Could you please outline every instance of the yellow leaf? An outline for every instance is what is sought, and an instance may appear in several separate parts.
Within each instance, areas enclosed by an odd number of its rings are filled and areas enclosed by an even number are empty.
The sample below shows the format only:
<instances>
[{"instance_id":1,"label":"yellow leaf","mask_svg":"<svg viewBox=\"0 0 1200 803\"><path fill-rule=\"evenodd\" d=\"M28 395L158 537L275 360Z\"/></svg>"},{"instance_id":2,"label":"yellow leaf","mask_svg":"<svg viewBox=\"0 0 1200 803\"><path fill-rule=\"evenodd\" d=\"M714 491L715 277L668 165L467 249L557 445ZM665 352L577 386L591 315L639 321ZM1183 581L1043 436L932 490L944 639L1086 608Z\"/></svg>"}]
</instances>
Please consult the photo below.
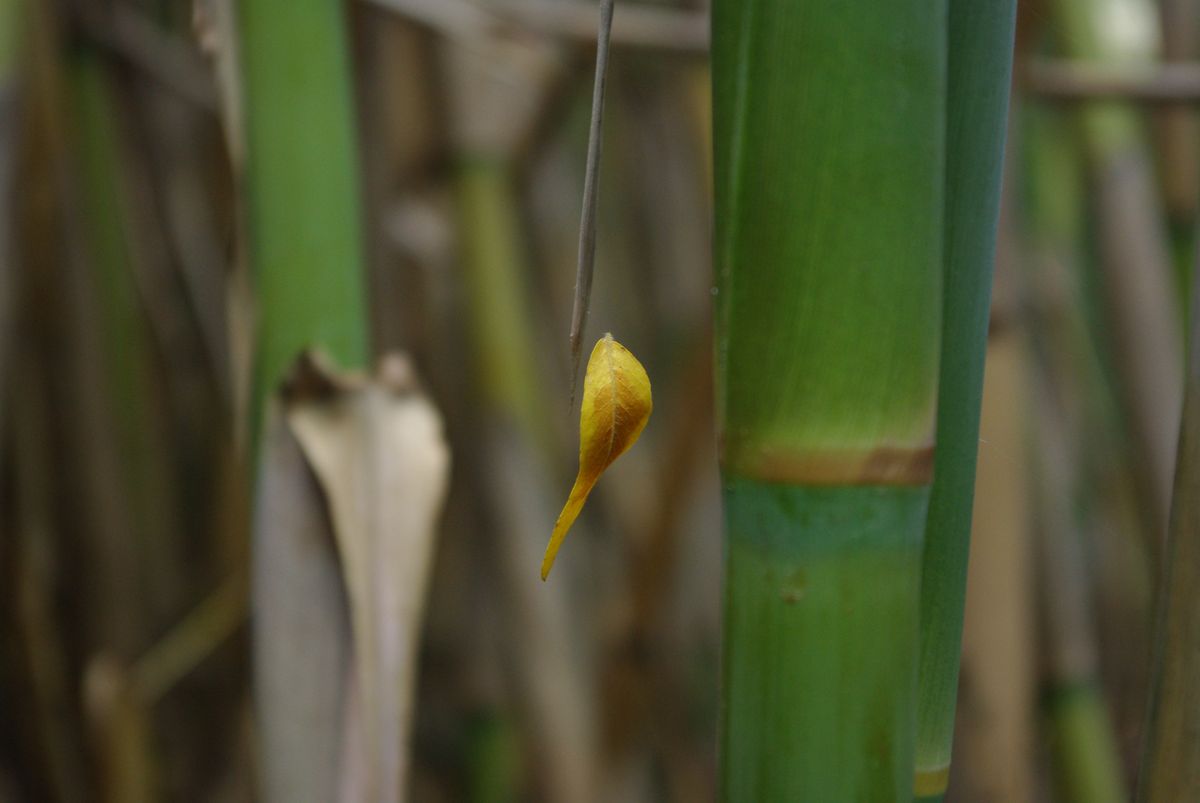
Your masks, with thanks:
<instances>
[{"instance_id":1,"label":"yellow leaf","mask_svg":"<svg viewBox=\"0 0 1200 803\"><path fill-rule=\"evenodd\" d=\"M594 347L587 365L581 407L579 471L569 497L556 522L541 568L542 580L547 578L561 544L599 477L615 460L635 443L648 421L652 408L651 387L646 371L638 360L610 334L606 334Z\"/></svg>"}]
</instances>

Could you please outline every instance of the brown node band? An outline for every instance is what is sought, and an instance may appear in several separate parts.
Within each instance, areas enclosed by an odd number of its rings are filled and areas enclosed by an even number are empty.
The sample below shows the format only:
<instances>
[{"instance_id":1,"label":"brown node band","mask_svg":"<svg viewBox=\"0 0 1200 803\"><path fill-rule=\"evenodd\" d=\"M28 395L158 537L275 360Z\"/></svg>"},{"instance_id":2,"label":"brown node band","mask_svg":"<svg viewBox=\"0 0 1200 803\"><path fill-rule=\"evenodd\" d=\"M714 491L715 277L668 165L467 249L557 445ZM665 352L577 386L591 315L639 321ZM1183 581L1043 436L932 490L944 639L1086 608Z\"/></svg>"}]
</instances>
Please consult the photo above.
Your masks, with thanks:
<instances>
[{"instance_id":1,"label":"brown node band","mask_svg":"<svg viewBox=\"0 0 1200 803\"><path fill-rule=\"evenodd\" d=\"M722 442L721 464L724 470L742 477L773 483L814 486L831 485L866 485L921 486L933 482L934 450L932 445L909 447L884 446L869 450L794 450L759 448L732 449Z\"/></svg>"}]
</instances>

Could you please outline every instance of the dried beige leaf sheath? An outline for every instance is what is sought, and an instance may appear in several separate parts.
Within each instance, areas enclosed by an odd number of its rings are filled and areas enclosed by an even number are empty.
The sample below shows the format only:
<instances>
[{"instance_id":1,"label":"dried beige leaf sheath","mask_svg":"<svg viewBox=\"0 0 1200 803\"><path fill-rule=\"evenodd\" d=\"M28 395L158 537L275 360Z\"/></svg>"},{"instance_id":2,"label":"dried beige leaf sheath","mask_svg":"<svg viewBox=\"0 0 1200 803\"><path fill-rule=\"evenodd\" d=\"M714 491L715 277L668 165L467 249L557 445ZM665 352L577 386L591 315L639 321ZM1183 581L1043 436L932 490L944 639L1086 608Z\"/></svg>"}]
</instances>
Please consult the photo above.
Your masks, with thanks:
<instances>
[{"instance_id":1,"label":"dried beige leaf sheath","mask_svg":"<svg viewBox=\"0 0 1200 803\"><path fill-rule=\"evenodd\" d=\"M451 463L439 412L420 389L410 362L398 354L385 358L376 377L337 371L315 355L305 355L293 369L268 441L260 497L274 504L261 512L256 585L274 593L256 598L256 617L269 627L256 633L267 641L259 647L258 669L264 700L268 799L288 801L368 800L372 803L395 803L405 799L419 645L426 593Z\"/></svg>"}]
</instances>

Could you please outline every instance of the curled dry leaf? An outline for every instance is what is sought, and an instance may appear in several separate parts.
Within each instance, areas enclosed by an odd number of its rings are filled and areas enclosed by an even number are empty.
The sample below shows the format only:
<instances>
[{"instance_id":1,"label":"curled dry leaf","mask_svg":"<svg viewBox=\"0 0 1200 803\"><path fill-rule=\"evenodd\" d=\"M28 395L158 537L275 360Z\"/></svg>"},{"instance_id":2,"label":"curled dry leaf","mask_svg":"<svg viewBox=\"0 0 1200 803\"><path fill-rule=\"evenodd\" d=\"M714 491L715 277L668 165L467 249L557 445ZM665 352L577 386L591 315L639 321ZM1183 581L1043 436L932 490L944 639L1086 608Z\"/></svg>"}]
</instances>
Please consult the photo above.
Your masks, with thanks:
<instances>
[{"instance_id":1,"label":"curled dry leaf","mask_svg":"<svg viewBox=\"0 0 1200 803\"><path fill-rule=\"evenodd\" d=\"M647 373L639 361L610 334L606 334L594 347L587 366L581 409L579 470L569 497L557 520L542 563L541 576L544 581L547 577L563 541L599 477L615 460L635 443L648 422L652 409L651 387Z\"/></svg>"},{"instance_id":2,"label":"curled dry leaf","mask_svg":"<svg viewBox=\"0 0 1200 803\"><path fill-rule=\"evenodd\" d=\"M348 598L358 710L349 711L347 739L361 739L361 764L351 766L361 777L342 777L342 789L361 790L355 798L376 803L399 803L407 782L408 746L414 703L417 658L425 598L440 513L448 485L450 454L443 438L441 415L417 387L415 373L406 357L390 354L381 364L378 376L371 379L336 373L316 361L301 364L291 377L288 422L323 491L329 508Z\"/></svg>"},{"instance_id":3,"label":"curled dry leaf","mask_svg":"<svg viewBox=\"0 0 1200 803\"><path fill-rule=\"evenodd\" d=\"M255 588L256 668L263 745L265 800L291 803L353 801L396 803L404 799L419 647L425 597L451 463L440 414L420 389L409 361L398 354L386 357L375 377L336 370L315 353L300 358L272 407L264 440L256 532Z\"/></svg>"}]
</instances>

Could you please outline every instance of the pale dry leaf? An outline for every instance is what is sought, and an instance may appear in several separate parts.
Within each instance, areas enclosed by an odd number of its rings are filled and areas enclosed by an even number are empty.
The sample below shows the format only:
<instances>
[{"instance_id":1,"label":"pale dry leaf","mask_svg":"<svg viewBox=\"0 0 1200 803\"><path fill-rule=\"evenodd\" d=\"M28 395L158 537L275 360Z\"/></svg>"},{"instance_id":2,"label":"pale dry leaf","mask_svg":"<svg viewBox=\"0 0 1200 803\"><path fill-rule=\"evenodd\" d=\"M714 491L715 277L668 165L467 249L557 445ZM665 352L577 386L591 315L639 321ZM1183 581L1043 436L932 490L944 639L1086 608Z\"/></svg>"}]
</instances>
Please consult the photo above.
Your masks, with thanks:
<instances>
[{"instance_id":1,"label":"pale dry leaf","mask_svg":"<svg viewBox=\"0 0 1200 803\"><path fill-rule=\"evenodd\" d=\"M409 364L402 356L387 357L377 380L332 375L310 361L307 381L328 384L310 397L289 403L288 420L325 493L333 523L350 604L355 672L362 702L359 718L367 778L361 786L371 802L390 803L403 798L416 663L426 590L439 519L447 490L450 459L438 411L418 389Z\"/></svg>"}]
</instances>

